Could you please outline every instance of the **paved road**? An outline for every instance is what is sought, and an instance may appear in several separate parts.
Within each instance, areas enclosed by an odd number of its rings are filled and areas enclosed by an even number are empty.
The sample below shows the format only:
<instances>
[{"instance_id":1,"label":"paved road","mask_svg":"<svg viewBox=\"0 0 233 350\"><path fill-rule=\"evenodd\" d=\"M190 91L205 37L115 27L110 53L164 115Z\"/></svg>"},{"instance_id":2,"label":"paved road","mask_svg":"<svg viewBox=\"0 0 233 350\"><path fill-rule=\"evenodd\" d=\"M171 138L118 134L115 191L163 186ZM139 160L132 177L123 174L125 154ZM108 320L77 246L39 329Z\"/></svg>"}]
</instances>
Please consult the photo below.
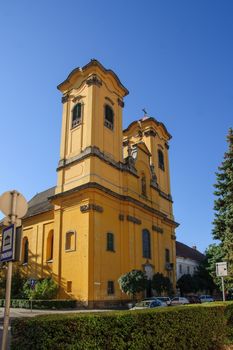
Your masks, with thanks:
<instances>
[{"instance_id":1,"label":"paved road","mask_svg":"<svg viewBox=\"0 0 233 350\"><path fill-rule=\"evenodd\" d=\"M76 313L96 312L104 312L113 311L111 310L85 310L72 309L60 310L31 310L20 308L11 308L10 311L10 316L11 318L26 317L33 317L38 315L57 314ZM3 320L4 314L4 308L0 308L0 322L2 318Z\"/></svg>"}]
</instances>

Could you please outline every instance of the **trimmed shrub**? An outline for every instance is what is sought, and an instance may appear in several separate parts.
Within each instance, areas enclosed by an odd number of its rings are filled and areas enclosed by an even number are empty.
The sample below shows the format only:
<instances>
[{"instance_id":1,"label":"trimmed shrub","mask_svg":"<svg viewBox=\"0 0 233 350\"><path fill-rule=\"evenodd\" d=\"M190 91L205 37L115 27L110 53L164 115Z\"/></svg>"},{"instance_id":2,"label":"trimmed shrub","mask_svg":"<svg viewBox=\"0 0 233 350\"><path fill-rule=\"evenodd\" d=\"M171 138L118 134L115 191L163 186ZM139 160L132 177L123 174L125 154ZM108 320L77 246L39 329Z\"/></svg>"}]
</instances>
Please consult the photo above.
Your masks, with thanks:
<instances>
[{"instance_id":1,"label":"trimmed shrub","mask_svg":"<svg viewBox=\"0 0 233 350\"><path fill-rule=\"evenodd\" d=\"M11 302L11 307L14 308L22 308L31 309L31 307L34 309L64 309L75 308L76 306L77 301L75 300L40 300L16 299L12 299ZM0 299L0 307L4 307L5 305L5 299Z\"/></svg>"},{"instance_id":2,"label":"trimmed shrub","mask_svg":"<svg viewBox=\"0 0 233 350\"><path fill-rule=\"evenodd\" d=\"M92 314L88 313L84 314L60 315L41 316L33 318L15 319L12 323L12 340L11 349L15 350L22 349L26 350L32 349L49 350L64 349L121 350L146 350L150 349L161 350L210 350L219 349L224 343L226 321L224 315L225 308L223 305L199 306L194 305L192 306L186 306L146 310L100 313Z\"/></svg>"},{"instance_id":3,"label":"trimmed shrub","mask_svg":"<svg viewBox=\"0 0 233 350\"><path fill-rule=\"evenodd\" d=\"M233 343L233 302L229 302L225 303L217 303L220 304L225 304L225 314L227 325L227 337L228 343Z\"/></svg>"}]
</instances>

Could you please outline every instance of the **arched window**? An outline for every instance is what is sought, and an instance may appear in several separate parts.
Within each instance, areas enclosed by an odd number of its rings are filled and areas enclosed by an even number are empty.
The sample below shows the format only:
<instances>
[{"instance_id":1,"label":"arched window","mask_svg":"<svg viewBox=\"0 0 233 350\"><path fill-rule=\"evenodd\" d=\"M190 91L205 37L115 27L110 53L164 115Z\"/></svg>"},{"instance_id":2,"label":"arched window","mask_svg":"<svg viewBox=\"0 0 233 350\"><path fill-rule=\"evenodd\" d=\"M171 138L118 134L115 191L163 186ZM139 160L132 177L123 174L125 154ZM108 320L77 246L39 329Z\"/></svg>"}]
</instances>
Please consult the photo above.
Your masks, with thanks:
<instances>
[{"instance_id":1,"label":"arched window","mask_svg":"<svg viewBox=\"0 0 233 350\"><path fill-rule=\"evenodd\" d=\"M55 231L51 230L48 235L47 240L47 249L46 260L49 261L49 260L53 260L53 250L54 236L54 232Z\"/></svg>"},{"instance_id":2,"label":"arched window","mask_svg":"<svg viewBox=\"0 0 233 350\"><path fill-rule=\"evenodd\" d=\"M28 238L26 237L23 238L22 247L22 258L23 264L27 264L28 263L29 249L29 245Z\"/></svg>"},{"instance_id":3,"label":"arched window","mask_svg":"<svg viewBox=\"0 0 233 350\"><path fill-rule=\"evenodd\" d=\"M158 164L160 169L165 170L164 163L164 156L162 151L160 150L158 150Z\"/></svg>"},{"instance_id":4,"label":"arched window","mask_svg":"<svg viewBox=\"0 0 233 350\"><path fill-rule=\"evenodd\" d=\"M116 250L114 248L114 234L109 232L107 234L107 251L112 251Z\"/></svg>"},{"instance_id":5,"label":"arched window","mask_svg":"<svg viewBox=\"0 0 233 350\"><path fill-rule=\"evenodd\" d=\"M114 114L112 109L109 105L105 105L104 114L104 125L108 128L112 130L113 130L114 124Z\"/></svg>"},{"instance_id":6,"label":"arched window","mask_svg":"<svg viewBox=\"0 0 233 350\"><path fill-rule=\"evenodd\" d=\"M143 196L147 196L146 185L146 178L144 174L142 174L141 181L141 193Z\"/></svg>"},{"instance_id":7,"label":"arched window","mask_svg":"<svg viewBox=\"0 0 233 350\"><path fill-rule=\"evenodd\" d=\"M150 236L150 232L146 229L142 231L142 239L143 253L143 257L146 258L150 259L151 257L151 247Z\"/></svg>"},{"instance_id":8,"label":"arched window","mask_svg":"<svg viewBox=\"0 0 233 350\"><path fill-rule=\"evenodd\" d=\"M72 127L74 127L80 124L81 123L82 111L82 105L81 103L77 103L74 107L72 111Z\"/></svg>"},{"instance_id":9,"label":"arched window","mask_svg":"<svg viewBox=\"0 0 233 350\"><path fill-rule=\"evenodd\" d=\"M70 231L66 232L65 251L66 250L67 251L72 251L76 249L76 238L75 231Z\"/></svg>"}]
</instances>

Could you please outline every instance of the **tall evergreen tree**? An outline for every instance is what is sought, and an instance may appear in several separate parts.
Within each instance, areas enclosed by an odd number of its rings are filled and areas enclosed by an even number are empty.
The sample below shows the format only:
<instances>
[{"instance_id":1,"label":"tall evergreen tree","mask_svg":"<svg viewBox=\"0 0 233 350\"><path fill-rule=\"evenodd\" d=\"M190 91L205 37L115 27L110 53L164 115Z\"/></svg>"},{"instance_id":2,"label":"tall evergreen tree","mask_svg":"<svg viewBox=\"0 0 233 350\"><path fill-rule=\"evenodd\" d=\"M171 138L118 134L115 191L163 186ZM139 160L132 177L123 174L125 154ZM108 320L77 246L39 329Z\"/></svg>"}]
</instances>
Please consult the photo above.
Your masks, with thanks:
<instances>
[{"instance_id":1,"label":"tall evergreen tree","mask_svg":"<svg viewBox=\"0 0 233 350\"><path fill-rule=\"evenodd\" d=\"M223 260L228 262L228 267L229 277L225 280L227 280L227 287L228 289L233 287L233 130L231 127L227 137L228 147L228 151L224 154L224 159L216 174L217 183L214 185L216 189L214 193L217 198L214 203L215 217L213 224L214 224L213 233L213 237L221 241L220 245L222 249L224 259Z\"/></svg>"}]
</instances>

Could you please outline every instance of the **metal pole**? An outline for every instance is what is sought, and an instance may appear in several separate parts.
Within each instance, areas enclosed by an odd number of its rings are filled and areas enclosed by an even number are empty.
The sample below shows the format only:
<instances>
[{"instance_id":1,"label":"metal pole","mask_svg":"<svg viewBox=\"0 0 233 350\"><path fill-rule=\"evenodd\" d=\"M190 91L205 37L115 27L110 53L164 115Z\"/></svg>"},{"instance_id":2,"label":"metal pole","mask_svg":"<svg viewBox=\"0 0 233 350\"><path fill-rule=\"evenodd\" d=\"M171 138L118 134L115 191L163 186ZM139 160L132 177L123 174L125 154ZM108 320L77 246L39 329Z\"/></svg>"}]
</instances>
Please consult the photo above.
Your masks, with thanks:
<instances>
[{"instance_id":1,"label":"metal pole","mask_svg":"<svg viewBox=\"0 0 233 350\"><path fill-rule=\"evenodd\" d=\"M7 350L7 339L9 323L10 315L10 301L11 291L12 271L12 261L9 261L8 264L7 276L6 285L5 305L4 316L3 335L2 338L2 350ZM16 214L16 209L17 195L18 195L17 191L12 191L12 207L11 214L10 218L11 224L15 224L16 219L15 212ZM15 226L14 228L14 238L15 236Z\"/></svg>"},{"instance_id":2,"label":"metal pole","mask_svg":"<svg viewBox=\"0 0 233 350\"><path fill-rule=\"evenodd\" d=\"M7 272L6 289L5 303L4 318L3 332L2 341L2 350L6 350L7 348L7 339L9 323L10 313L10 299L11 289L12 271L12 261L9 261L8 264Z\"/></svg>"},{"instance_id":3,"label":"metal pole","mask_svg":"<svg viewBox=\"0 0 233 350\"><path fill-rule=\"evenodd\" d=\"M223 301L225 301L225 295L224 282L224 277L223 276L221 277L222 281L222 289L223 297Z\"/></svg>"}]
</instances>

